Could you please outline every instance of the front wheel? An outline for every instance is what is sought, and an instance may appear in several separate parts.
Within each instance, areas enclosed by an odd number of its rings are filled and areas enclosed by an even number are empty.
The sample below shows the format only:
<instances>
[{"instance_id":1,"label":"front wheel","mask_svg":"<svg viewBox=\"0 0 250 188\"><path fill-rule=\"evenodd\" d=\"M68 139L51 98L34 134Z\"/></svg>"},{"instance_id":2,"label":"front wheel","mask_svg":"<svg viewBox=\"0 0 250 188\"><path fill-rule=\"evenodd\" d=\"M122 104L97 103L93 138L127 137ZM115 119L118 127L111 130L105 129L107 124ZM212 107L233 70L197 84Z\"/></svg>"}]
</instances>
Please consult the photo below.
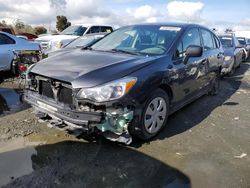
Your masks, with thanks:
<instances>
[{"instance_id":1,"label":"front wheel","mask_svg":"<svg viewBox=\"0 0 250 188\"><path fill-rule=\"evenodd\" d=\"M151 93L144 103L141 117L140 126L139 125L140 130L141 131L137 132L135 136L136 136L143 140L148 140L153 137L157 135L162 129L165 125L166 124L169 112L169 99L167 94L164 90L160 89L156 89L155 91Z\"/></svg>"}]
</instances>

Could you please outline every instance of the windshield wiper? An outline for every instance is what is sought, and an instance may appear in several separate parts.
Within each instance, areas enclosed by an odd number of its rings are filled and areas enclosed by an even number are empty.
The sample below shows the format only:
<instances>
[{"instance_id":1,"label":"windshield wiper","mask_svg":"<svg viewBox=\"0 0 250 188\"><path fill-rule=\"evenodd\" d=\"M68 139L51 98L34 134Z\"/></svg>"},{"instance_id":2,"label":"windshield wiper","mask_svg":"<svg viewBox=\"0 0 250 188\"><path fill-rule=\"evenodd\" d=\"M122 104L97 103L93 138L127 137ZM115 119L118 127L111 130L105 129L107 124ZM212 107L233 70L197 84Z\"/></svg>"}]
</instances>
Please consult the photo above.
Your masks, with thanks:
<instances>
[{"instance_id":1,"label":"windshield wiper","mask_svg":"<svg viewBox=\"0 0 250 188\"><path fill-rule=\"evenodd\" d=\"M80 49L85 50L93 50L93 48L89 46L85 47L79 46L75 46L78 47L83 47Z\"/></svg>"},{"instance_id":2,"label":"windshield wiper","mask_svg":"<svg viewBox=\"0 0 250 188\"><path fill-rule=\"evenodd\" d=\"M129 54L134 55L139 55L141 54L137 52L133 52L120 49L113 49L109 51L113 52L117 52Z\"/></svg>"}]
</instances>

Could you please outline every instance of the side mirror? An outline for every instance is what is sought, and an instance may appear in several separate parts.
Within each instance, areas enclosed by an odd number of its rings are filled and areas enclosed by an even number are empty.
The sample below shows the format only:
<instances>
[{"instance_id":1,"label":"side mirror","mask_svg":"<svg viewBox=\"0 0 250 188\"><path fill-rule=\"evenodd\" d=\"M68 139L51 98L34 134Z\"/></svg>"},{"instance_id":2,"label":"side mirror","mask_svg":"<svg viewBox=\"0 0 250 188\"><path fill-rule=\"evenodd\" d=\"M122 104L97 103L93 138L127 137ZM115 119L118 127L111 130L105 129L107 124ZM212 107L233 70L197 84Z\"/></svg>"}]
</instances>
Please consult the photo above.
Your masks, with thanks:
<instances>
[{"instance_id":1,"label":"side mirror","mask_svg":"<svg viewBox=\"0 0 250 188\"><path fill-rule=\"evenodd\" d=\"M185 55L185 59L184 57L183 63L185 64L187 63L189 58L192 57L201 57L203 52L203 48L200 46L194 45L190 45L187 49Z\"/></svg>"}]
</instances>

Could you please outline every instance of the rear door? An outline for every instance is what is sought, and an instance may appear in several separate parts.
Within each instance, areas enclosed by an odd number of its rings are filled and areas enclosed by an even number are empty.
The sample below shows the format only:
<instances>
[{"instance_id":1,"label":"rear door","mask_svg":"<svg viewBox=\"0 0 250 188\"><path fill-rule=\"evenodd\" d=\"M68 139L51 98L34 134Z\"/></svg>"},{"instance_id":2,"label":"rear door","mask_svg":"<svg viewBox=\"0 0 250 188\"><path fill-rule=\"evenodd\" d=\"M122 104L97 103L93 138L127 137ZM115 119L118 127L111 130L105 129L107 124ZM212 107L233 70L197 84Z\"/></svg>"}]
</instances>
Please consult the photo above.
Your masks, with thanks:
<instances>
[{"instance_id":1,"label":"rear door","mask_svg":"<svg viewBox=\"0 0 250 188\"><path fill-rule=\"evenodd\" d=\"M14 55L12 51L15 45L15 41L6 35L2 33L0 33L0 70L10 70L12 60Z\"/></svg>"},{"instance_id":2,"label":"rear door","mask_svg":"<svg viewBox=\"0 0 250 188\"><path fill-rule=\"evenodd\" d=\"M203 46L203 50L202 61L203 61L202 66L200 70L199 75L201 83L201 89L207 87L211 82L217 75L219 72L219 67L222 65L224 56L223 53L222 49L220 47L220 42L219 42L217 37L210 31L204 28L200 29Z\"/></svg>"}]
</instances>

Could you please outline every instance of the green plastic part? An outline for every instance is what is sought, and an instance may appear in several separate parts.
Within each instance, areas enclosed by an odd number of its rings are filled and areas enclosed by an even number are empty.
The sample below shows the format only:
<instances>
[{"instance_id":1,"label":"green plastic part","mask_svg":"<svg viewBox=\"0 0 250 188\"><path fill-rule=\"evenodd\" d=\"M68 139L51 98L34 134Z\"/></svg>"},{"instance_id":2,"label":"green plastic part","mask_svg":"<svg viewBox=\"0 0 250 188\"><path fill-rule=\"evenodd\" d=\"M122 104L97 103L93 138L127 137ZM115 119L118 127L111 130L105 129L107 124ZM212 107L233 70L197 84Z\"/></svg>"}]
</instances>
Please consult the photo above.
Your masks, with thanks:
<instances>
[{"instance_id":1,"label":"green plastic part","mask_svg":"<svg viewBox=\"0 0 250 188\"><path fill-rule=\"evenodd\" d=\"M117 134L121 134L125 131L127 131L128 124L133 118L133 111L129 111L128 113L127 111L123 114L117 115L107 114L105 120L101 123L96 125L96 126L99 130L103 132L108 131L109 131L113 132Z\"/></svg>"}]
</instances>

